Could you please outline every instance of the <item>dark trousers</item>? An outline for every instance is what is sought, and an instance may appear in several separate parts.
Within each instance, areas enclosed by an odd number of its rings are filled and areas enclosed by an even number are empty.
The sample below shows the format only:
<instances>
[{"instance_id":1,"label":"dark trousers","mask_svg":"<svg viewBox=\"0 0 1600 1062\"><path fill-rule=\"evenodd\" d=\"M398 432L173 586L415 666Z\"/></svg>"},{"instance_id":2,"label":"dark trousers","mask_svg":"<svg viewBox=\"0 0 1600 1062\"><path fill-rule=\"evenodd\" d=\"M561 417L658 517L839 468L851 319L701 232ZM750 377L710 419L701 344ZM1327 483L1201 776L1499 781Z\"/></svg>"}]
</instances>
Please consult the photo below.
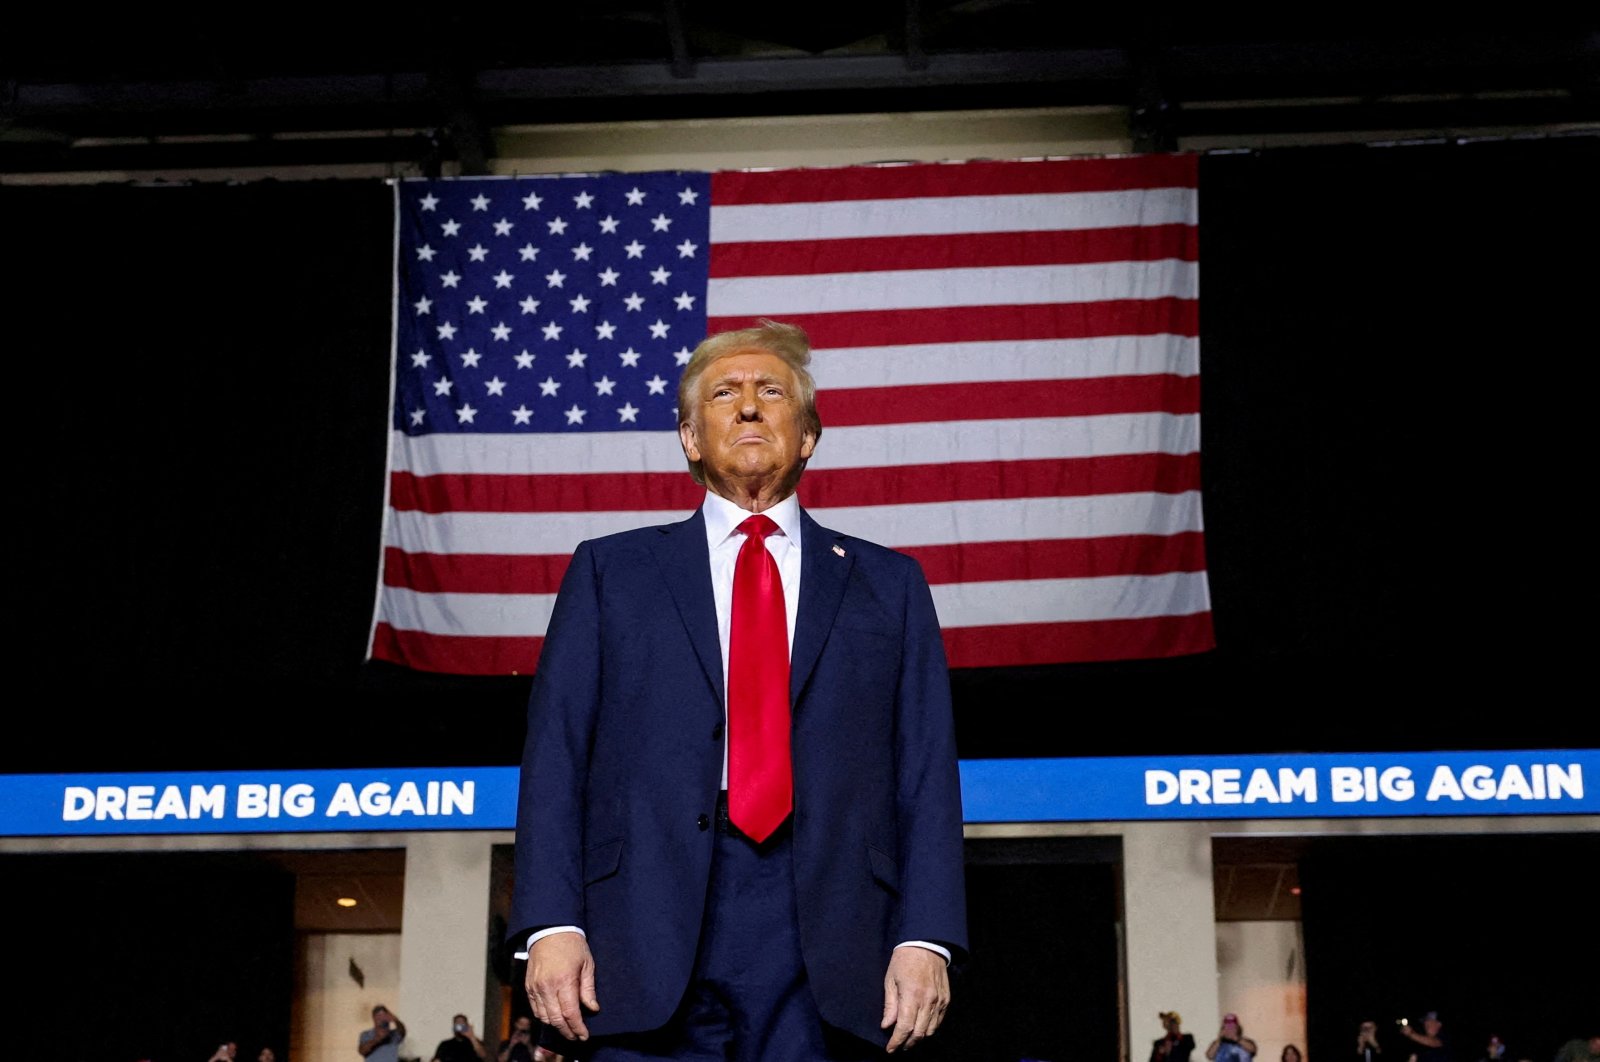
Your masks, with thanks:
<instances>
[{"instance_id":1,"label":"dark trousers","mask_svg":"<svg viewBox=\"0 0 1600 1062\"><path fill-rule=\"evenodd\" d=\"M694 972L682 1004L667 1027L647 1033L595 1038L582 1056L596 1062L641 1062L660 1059L751 1062L849 1062L886 1057L880 1048L823 1024L812 997L801 957L792 864L792 841L788 824L759 846L727 823L724 803L719 810L710 884Z\"/></svg>"}]
</instances>

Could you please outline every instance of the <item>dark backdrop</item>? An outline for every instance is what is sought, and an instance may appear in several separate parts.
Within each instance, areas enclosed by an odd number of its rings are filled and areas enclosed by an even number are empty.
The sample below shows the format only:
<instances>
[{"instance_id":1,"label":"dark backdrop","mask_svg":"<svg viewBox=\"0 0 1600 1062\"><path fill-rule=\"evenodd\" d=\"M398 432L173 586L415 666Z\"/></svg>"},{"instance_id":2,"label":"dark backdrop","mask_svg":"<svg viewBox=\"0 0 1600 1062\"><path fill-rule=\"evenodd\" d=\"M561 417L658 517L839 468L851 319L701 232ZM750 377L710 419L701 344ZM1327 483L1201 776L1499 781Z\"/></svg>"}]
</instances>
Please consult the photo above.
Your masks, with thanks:
<instances>
[{"instance_id":1,"label":"dark backdrop","mask_svg":"<svg viewBox=\"0 0 1600 1062\"><path fill-rule=\"evenodd\" d=\"M1218 649L1189 659L954 672L961 754L983 756L1566 745L1592 743L1594 725L1561 723L1555 705L1582 649L1587 529L1580 507L1590 490L1596 137L1297 149L1205 156L1201 166L1203 450L1207 534ZM527 680L430 676L363 660L376 576L387 408L391 201L380 181L154 187L0 188L4 281L19 669L41 732L36 742L6 744L0 766L9 771L515 763ZM1517 727L1455 711L1462 696L1517 697Z\"/></svg>"},{"instance_id":2,"label":"dark backdrop","mask_svg":"<svg viewBox=\"0 0 1600 1062\"><path fill-rule=\"evenodd\" d=\"M1437 1010L1457 1062L1482 1060L1489 1035L1499 1035L1508 1045L1507 1059L1549 1062L1565 1040L1600 1034L1600 976L1593 957L1600 951L1600 918L1596 917L1593 868L1600 865L1600 836L1591 834L1336 838L1317 838L1300 864L1302 915L1308 985L1308 1058L1349 1058L1360 1021L1376 1020L1386 1056L1403 1062L1415 1047L1399 1035L1396 1022L1403 1017L1419 1028L1424 1013Z\"/></svg>"},{"instance_id":3,"label":"dark backdrop","mask_svg":"<svg viewBox=\"0 0 1600 1062\"><path fill-rule=\"evenodd\" d=\"M295 880L291 873L245 853L160 853L0 856L0 921L10 973L6 980L6 1009L13 1018L8 1047L11 1057L39 1062L136 1062L205 1062L225 1040L238 1043L237 1062L253 1062L264 1045L286 1059L293 974Z\"/></svg>"}]
</instances>

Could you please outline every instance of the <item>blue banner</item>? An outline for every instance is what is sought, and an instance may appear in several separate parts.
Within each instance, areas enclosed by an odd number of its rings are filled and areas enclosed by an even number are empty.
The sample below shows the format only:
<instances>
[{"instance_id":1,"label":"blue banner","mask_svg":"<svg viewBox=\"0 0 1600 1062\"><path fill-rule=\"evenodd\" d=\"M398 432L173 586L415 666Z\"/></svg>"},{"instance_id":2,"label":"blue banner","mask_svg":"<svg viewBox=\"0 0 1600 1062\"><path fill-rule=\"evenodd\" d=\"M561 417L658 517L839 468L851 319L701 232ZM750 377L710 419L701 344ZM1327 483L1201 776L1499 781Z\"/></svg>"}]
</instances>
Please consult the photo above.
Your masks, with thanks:
<instances>
[{"instance_id":1,"label":"blue banner","mask_svg":"<svg viewBox=\"0 0 1600 1062\"><path fill-rule=\"evenodd\" d=\"M1600 749L1573 750L976 760L961 762L964 815L968 823L1420 816L1600 814ZM0 836L63 836L511 829L515 823L519 771L515 768L213 772L0 776Z\"/></svg>"}]
</instances>

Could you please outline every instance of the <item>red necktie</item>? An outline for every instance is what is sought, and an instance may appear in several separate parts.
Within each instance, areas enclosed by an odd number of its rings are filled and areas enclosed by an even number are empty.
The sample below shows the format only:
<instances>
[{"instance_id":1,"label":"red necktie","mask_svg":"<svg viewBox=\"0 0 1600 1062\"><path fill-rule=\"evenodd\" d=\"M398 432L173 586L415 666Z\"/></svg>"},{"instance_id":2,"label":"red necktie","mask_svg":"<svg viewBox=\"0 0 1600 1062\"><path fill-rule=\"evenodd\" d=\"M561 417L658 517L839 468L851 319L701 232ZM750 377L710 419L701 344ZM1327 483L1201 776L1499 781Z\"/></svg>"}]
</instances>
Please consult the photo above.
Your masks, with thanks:
<instances>
[{"instance_id":1,"label":"red necktie","mask_svg":"<svg viewBox=\"0 0 1600 1062\"><path fill-rule=\"evenodd\" d=\"M787 818L792 806L789 691L790 671L785 597L778 564L763 542L778 527L769 517L755 514L738 526L746 536L739 552L734 573L729 648L728 723L728 797L730 821L754 841L764 841Z\"/></svg>"}]
</instances>

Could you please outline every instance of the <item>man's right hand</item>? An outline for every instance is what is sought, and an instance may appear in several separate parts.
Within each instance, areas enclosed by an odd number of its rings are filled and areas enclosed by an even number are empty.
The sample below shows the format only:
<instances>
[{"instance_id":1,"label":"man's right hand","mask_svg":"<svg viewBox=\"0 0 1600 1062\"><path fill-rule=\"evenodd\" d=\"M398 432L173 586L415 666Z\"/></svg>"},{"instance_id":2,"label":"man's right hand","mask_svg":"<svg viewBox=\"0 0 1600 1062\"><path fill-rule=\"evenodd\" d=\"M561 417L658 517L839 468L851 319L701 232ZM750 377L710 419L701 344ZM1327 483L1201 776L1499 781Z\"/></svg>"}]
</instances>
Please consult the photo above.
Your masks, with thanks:
<instances>
[{"instance_id":1,"label":"man's right hand","mask_svg":"<svg viewBox=\"0 0 1600 1062\"><path fill-rule=\"evenodd\" d=\"M560 932L538 939L529 951L525 987L535 1018L569 1040L586 1040L589 1034L583 1019L583 1008L596 1013L600 1008L595 991L595 968L593 958L584 935L574 932Z\"/></svg>"}]
</instances>

